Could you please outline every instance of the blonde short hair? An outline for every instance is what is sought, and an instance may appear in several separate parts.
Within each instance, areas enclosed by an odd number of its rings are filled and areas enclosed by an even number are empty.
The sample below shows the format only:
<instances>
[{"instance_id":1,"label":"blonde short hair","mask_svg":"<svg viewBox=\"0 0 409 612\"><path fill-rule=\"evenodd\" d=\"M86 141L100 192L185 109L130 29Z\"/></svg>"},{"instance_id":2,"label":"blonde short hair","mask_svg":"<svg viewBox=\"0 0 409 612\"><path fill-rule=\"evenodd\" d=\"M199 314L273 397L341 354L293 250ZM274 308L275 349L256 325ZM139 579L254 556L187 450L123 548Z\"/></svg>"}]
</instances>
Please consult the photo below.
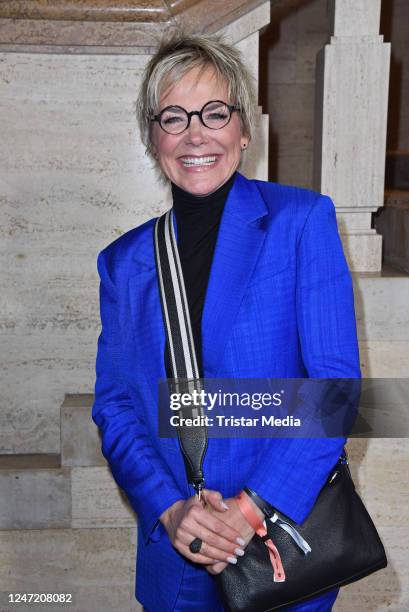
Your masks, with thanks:
<instances>
[{"instance_id":1,"label":"blonde short hair","mask_svg":"<svg viewBox=\"0 0 409 612\"><path fill-rule=\"evenodd\" d=\"M217 77L225 81L227 85L230 102L239 106L244 134L251 140L254 126L256 99L252 76L242 61L240 52L232 45L227 43L219 36L213 35L176 34L168 38L162 39L156 52L146 66L136 105L136 113L140 131L141 139L146 148L147 154L154 159L151 138L151 124L150 117L158 112L160 98L165 88L175 83L190 70L197 67L204 70L209 66L213 67Z\"/></svg>"}]
</instances>

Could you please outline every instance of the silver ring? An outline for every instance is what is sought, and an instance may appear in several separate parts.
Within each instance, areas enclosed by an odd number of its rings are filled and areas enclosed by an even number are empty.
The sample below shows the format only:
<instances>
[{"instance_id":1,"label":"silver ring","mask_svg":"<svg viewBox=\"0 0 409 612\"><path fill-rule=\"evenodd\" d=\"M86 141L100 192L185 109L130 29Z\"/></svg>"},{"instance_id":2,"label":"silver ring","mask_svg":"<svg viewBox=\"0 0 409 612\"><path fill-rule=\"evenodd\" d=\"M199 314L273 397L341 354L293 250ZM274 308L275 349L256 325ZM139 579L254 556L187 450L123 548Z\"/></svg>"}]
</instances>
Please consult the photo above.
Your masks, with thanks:
<instances>
[{"instance_id":1,"label":"silver ring","mask_svg":"<svg viewBox=\"0 0 409 612\"><path fill-rule=\"evenodd\" d=\"M199 553L203 542L202 541L199 537L193 539L189 546L189 550L194 554Z\"/></svg>"}]
</instances>

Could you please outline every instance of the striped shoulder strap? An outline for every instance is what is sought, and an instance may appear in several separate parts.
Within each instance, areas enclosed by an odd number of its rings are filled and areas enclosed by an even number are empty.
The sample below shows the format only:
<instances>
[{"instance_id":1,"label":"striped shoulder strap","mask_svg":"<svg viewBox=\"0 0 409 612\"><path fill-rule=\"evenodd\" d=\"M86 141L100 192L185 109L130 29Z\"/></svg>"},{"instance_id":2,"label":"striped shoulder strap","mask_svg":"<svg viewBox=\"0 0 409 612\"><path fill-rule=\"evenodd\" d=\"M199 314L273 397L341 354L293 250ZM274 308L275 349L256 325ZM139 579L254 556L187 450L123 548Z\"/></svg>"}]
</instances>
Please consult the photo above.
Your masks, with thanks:
<instances>
[{"instance_id":1,"label":"striped shoulder strap","mask_svg":"<svg viewBox=\"0 0 409 612\"><path fill-rule=\"evenodd\" d=\"M154 235L155 255L163 317L170 355L171 368L174 379L181 379L180 384L176 382L171 386L181 392L196 390L201 391L202 385L199 374L188 304L173 222L173 210L171 209L156 220ZM185 464L188 480L199 494L204 485L203 462L208 443L206 426L177 427L178 438ZM203 406L192 410L193 417L203 413Z\"/></svg>"}]
</instances>

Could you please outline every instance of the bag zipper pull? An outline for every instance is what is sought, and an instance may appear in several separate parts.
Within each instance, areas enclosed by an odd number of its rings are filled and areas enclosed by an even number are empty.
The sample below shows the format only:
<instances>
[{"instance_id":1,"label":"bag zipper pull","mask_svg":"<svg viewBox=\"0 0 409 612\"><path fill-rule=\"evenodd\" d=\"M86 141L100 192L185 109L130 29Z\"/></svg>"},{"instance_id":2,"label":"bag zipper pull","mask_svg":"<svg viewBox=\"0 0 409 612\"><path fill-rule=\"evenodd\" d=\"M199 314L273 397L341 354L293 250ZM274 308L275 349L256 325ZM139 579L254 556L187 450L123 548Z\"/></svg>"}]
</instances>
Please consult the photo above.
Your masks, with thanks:
<instances>
[{"instance_id":1,"label":"bag zipper pull","mask_svg":"<svg viewBox=\"0 0 409 612\"><path fill-rule=\"evenodd\" d=\"M305 555L311 552L311 547L296 529L290 524L279 517L277 513L273 513L275 514L267 520L269 520L285 531L290 535L293 540L302 551Z\"/></svg>"}]
</instances>

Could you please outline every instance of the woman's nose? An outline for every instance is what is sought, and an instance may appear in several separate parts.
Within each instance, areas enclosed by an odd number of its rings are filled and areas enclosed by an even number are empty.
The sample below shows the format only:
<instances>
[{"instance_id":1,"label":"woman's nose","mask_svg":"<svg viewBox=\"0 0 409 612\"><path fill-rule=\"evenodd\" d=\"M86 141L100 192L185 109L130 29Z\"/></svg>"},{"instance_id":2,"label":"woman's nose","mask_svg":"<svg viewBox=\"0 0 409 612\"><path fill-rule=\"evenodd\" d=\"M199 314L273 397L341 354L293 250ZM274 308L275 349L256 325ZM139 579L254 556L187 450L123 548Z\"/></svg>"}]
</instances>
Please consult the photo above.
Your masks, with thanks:
<instances>
[{"instance_id":1,"label":"woman's nose","mask_svg":"<svg viewBox=\"0 0 409 612\"><path fill-rule=\"evenodd\" d=\"M206 128L202 123L198 115L193 115L191 118L190 124L186 131L186 136L189 142L197 145L206 140L206 136L205 132Z\"/></svg>"}]
</instances>

